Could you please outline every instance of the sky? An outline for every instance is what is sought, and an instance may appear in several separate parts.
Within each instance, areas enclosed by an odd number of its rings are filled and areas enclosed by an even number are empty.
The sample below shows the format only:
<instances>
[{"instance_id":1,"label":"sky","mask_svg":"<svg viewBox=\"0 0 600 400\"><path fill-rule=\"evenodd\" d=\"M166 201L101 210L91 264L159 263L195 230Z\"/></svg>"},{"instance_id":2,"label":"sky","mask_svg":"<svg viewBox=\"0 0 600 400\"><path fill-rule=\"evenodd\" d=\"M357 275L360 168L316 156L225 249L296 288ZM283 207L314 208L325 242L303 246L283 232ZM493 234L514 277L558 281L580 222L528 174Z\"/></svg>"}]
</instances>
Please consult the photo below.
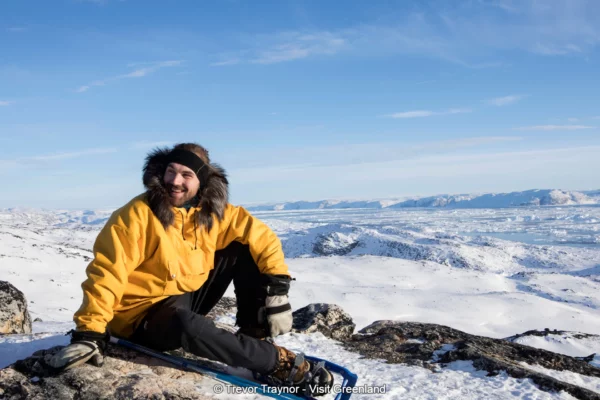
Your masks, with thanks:
<instances>
[{"instance_id":1,"label":"sky","mask_svg":"<svg viewBox=\"0 0 600 400\"><path fill-rule=\"evenodd\" d=\"M504 192L541 188L580 190L599 189L600 119L600 2L593 0L478 0L328 1L56 0L2 0L0 10L0 207L73 208L115 208L144 191L141 179L145 155L153 148L194 141L208 148L212 162L220 164L228 173L232 203L240 204L301 200L394 198L442 194Z\"/></svg>"}]
</instances>

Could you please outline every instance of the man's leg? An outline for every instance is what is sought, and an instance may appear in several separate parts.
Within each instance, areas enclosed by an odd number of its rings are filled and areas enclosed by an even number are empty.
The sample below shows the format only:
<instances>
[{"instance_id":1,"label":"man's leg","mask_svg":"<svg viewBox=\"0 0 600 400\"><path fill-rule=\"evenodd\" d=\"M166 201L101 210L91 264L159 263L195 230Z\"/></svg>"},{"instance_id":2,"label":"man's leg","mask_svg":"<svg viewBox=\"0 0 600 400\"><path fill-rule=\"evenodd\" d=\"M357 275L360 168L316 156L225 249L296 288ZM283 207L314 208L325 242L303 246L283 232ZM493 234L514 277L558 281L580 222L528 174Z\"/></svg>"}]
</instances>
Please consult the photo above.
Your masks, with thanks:
<instances>
[{"instance_id":1,"label":"man's leg","mask_svg":"<svg viewBox=\"0 0 600 400\"><path fill-rule=\"evenodd\" d=\"M248 326L258 324L258 310L264 303L264 296L260 300L260 273L250 254L248 246L235 242L223 250L216 252L215 259L215 267L206 282L198 291L178 296L172 296L154 306L134 334L133 339L148 346L161 350L169 350L181 347L194 354L231 365L244 367L262 373L268 373L275 367L278 353L274 346L266 342L241 334L236 335L216 327L213 322L204 316L210 311L223 295L230 283L234 281L238 303L238 325L242 325L239 319Z\"/></svg>"},{"instance_id":2,"label":"man's leg","mask_svg":"<svg viewBox=\"0 0 600 400\"><path fill-rule=\"evenodd\" d=\"M278 352L273 345L267 342L244 335L237 335L223 329L217 328L213 322L204 316L191 311L192 301L191 292L178 296L173 296L154 306L152 310L137 329L132 338L136 342L161 351L176 349L180 347L187 351L199 356L234 366L238 366L262 373L269 373L274 369L277 363Z\"/></svg>"},{"instance_id":3,"label":"man's leg","mask_svg":"<svg viewBox=\"0 0 600 400\"><path fill-rule=\"evenodd\" d=\"M303 392L310 389L309 384L329 389L333 384L333 377L330 372L305 360L298 363L295 354L286 349L241 333L234 334L216 327L213 322L205 317L223 295L233 279L238 305L237 324L242 327L259 326L259 309L263 307L266 294L263 279L250 254L248 247L235 242L215 256L215 267L205 285L197 291L179 296L173 296L154 306L135 333L132 339L150 347L165 351L182 347L187 351L202 357L222 362L232 366L244 367L263 375L275 384L290 385L301 387ZM311 375L312 379L307 382L306 377ZM267 277L266 282L271 282Z\"/></svg>"},{"instance_id":4,"label":"man's leg","mask_svg":"<svg viewBox=\"0 0 600 400\"><path fill-rule=\"evenodd\" d=\"M263 338L267 336L267 325L264 306L267 294L260 271L252 257L248 245L244 245L238 242L233 242L226 248L215 253L215 265L214 274L201 289L194 293L194 303L193 310L202 315L207 315L223 296L229 285L233 281L237 304L236 325L242 328L240 332Z\"/></svg>"}]
</instances>

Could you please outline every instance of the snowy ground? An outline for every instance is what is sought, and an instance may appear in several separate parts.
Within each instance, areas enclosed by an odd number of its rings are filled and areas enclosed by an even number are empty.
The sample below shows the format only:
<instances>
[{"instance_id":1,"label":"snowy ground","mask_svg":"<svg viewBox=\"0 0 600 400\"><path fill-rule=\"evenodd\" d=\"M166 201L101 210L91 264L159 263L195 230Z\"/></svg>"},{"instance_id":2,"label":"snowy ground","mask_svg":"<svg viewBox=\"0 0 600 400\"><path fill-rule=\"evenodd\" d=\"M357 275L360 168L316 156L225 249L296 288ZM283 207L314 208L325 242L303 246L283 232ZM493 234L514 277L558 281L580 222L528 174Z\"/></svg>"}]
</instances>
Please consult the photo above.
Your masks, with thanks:
<instances>
[{"instance_id":1,"label":"snowy ground","mask_svg":"<svg viewBox=\"0 0 600 400\"><path fill-rule=\"evenodd\" d=\"M291 272L296 279L291 292L291 304L295 309L314 302L337 303L353 317L359 329L376 320L383 319L438 323L468 332L498 338L511 336L532 329L546 328L597 334L600 330L600 206L572 206L565 207L459 210L429 209L390 210L325 210L257 212L253 213L274 229L282 240ZM80 286L94 239L111 210L67 212L24 210L0 210L0 275L26 294L32 317L43 320L34 323L34 335L13 335L0 338L0 369L38 349L68 342L64 333L73 327L71 319L81 300ZM335 342L320 335L288 335L276 340L281 344L323 357L348 367L360 376L359 385L386 386L386 395L352 395L356 398L474 399L479 398L571 398L565 393L551 394L539 390L530 381L513 379L502 374L492 378L473 369L471 363L456 363L436 373L413 367L386 364L375 360L365 360L340 348ZM575 356L600 353L600 341L596 338L584 338L574 333L542 337L522 336L517 342ZM600 382L586 377L563 374L554 376L600 392ZM211 395L214 382L208 381L199 389ZM595 365L600 365L600 357L596 355Z\"/></svg>"}]
</instances>

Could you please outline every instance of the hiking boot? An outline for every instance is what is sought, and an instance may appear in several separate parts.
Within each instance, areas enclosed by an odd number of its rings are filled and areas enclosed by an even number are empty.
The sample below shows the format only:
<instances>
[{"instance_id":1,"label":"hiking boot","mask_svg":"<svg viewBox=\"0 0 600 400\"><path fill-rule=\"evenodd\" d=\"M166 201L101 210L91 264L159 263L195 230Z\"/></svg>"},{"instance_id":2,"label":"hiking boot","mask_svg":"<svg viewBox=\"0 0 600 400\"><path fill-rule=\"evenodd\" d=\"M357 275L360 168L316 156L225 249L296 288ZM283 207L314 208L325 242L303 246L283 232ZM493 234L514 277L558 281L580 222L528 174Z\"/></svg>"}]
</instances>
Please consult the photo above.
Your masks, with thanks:
<instances>
[{"instance_id":1,"label":"hiking boot","mask_svg":"<svg viewBox=\"0 0 600 400\"><path fill-rule=\"evenodd\" d=\"M315 363L309 361L305 359L302 353L297 354L283 347L274 345L278 352L278 365L265 379L269 384L277 386L285 386L294 388L293 394L305 396L318 396L328 394L330 391L334 381L333 375L325 368L323 362Z\"/></svg>"}]
</instances>

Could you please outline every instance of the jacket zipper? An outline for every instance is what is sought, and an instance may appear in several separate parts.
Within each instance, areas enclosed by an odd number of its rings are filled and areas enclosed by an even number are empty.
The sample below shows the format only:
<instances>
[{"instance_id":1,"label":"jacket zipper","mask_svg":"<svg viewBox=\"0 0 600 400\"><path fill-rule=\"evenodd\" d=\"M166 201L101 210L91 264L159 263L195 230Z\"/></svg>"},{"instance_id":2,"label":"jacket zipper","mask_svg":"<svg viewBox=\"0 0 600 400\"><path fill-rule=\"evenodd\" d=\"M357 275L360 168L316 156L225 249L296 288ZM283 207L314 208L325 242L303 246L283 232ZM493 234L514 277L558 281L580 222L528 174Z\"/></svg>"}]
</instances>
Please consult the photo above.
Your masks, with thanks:
<instances>
[{"instance_id":1,"label":"jacket zipper","mask_svg":"<svg viewBox=\"0 0 600 400\"><path fill-rule=\"evenodd\" d=\"M182 225L181 232L183 240L186 241L184 233L184 227L185 221L183 213L180 209L179 211L182 217Z\"/></svg>"},{"instance_id":2,"label":"jacket zipper","mask_svg":"<svg viewBox=\"0 0 600 400\"><path fill-rule=\"evenodd\" d=\"M180 209L179 211L182 217L182 228L181 232L183 240L186 241L185 234L184 225L185 221L183 213ZM196 223L195 215L194 218L194 233L195 237L194 250L198 249L197 248L197 242Z\"/></svg>"}]
</instances>

